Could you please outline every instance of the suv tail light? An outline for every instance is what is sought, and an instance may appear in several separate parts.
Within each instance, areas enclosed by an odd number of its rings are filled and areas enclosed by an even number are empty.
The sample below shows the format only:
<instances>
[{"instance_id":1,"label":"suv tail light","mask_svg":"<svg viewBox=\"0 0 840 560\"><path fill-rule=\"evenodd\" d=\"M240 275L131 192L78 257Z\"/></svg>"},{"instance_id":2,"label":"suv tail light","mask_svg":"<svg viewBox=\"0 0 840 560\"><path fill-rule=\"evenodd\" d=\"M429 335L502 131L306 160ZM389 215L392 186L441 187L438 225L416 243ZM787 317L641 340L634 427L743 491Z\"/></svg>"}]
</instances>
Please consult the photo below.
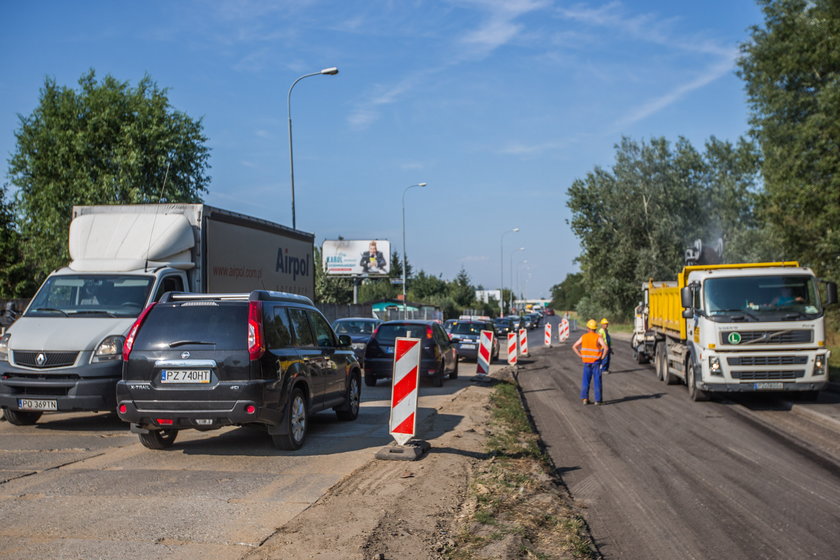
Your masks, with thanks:
<instances>
[{"instance_id":1,"label":"suv tail light","mask_svg":"<svg viewBox=\"0 0 840 560\"><path fill-rule=\"evenodd\" d=\"M136 321L134 322L127 335L124 342L122 356L123 361L128 361L132 349L138 332L150 311L157 303L153 302L148 305L138 317Z\"/></svg>"},{"instance_id":2,"label":"suv tail light","mask_svg":"<svg viewBox=\"0 0 840 560\"><path fill-rule=\"evenodd\" d=\"M433 331L431 326L427 326L426 329L426 338L428 339L432 339L433 337Z\"/></svg>"},{"instance_id":3,"label":"suv tail light","mask_svg":"<svg viewBox=\"0 0 840 560\"><path fill-rule=\"evenodd\" d=\"M260 301L249 301L248 326L248 348L250 360L257 360L262 357L265 352L265 348L262 323L262 305Z\"/></svg>"}]
</instances>

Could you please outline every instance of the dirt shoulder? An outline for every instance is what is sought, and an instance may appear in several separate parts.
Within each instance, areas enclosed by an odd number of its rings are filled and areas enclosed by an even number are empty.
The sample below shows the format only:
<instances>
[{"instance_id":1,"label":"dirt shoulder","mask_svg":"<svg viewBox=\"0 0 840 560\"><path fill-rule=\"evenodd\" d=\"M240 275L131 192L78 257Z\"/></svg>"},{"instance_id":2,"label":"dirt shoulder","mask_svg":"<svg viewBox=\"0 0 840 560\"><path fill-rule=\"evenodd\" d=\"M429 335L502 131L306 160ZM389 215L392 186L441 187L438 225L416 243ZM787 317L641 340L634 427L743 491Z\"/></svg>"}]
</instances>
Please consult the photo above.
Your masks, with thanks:
<instances>
[{"instance_id":1,"label":"dirt shoulder","mask_svg":"<svg viewBox=\"0 0 840 560\"><path fill-rule=\"evenodd\" d=\"M537 435L525 435L512 452L499 449L499 437L510 439L510 428L496 419L495 394L499 383L512 386L508 369L492 374L496 381L492 385L472 384L449 400L417 430L418 434L440 434L427 440L432 446L429 454L417 461L386 461L374 459L337 484L317 502L278 530L262 546L245 556L246 560L279 559L361 559L404 560L494 558L570 558L591 557L588 534L564 487L552 478L542 459L533 457Z\"/></svg>"}]
</instances>

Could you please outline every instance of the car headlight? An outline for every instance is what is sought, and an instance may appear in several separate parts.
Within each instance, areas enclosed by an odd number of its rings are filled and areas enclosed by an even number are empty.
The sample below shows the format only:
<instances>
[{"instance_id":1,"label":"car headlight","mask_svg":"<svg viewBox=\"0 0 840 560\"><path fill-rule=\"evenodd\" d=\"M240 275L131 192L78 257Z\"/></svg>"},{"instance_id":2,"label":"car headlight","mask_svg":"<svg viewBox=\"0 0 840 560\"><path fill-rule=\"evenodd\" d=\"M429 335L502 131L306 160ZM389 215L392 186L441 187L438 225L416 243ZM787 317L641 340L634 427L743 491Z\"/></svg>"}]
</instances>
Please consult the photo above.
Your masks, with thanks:
<instances>
[{"instance_id":1,"label":"car headlight","mask_svg":"<svg viewBox=\"0 0 840 560\"><path fill-rule=\"evenodd\" d=\"M11 334L6 332L0 339L0 361L8 361L8 344Z\"/></svg>"},{"instance_id":2,"label":"car headlight","mask_svg":"<svg viewBox=\"0 0 840 560\"><path fill-rule=\"evenodd\" d=\"M711 375L722 376L722 370L720 360L717 356L709 356L709 369Z\"/></svg>"},{"instance_id":3,"label":"car headlight","mask_svg":"<svg viewBox=\"0 0 840 560\"><path fill-rule=\"evenodd\" d=\"M351 348L355 351L364 351L366 348L367 344L363 342L356 342L358 343L353 343L351 344Z\"/></svg>"},{"instance_id":4,"label":"car headlight","mask_svg":"<svg viewBox=\"0 0 840 560\"><path fill-rule=\"evenodd\" d=\"M825 370L826 364L826 356L823 354L818 354L815 358L813 374L815 376L819 376L827 374Z\"/></svg>"},{"instance_id":5,"label":"car headlight","mask_svg":"<svg viewBox=\"0 0 840 560\"><path fill-rule=\"evenodd\" d=\"M123 336L115 335L107 337L98 345L91 359L92 363L104 362L121 359L123 346L125 339Z\"/></svg>"}]
</instances>

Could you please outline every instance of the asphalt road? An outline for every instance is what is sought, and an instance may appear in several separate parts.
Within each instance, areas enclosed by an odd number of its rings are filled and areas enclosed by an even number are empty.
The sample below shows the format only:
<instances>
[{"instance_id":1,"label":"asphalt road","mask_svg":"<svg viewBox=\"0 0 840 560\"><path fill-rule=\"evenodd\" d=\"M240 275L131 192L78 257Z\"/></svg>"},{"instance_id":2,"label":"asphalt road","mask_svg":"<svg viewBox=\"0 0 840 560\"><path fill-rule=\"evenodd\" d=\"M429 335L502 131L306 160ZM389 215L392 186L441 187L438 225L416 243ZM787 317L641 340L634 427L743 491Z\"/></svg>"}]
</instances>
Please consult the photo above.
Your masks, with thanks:
<instances>
[{"instance_id":1,"label":"asphalt road","mask_svg":"<svg viewBox=\"0 0 840 560\"><path fill-rule=\"evenodd\" d=\"M657 380L652 368L633 363L627 342L616 341L611 374L604 378L605 405L582 405L578 397L582 367L570 347L578 332L564 345L540 351L536 359L520 368L519 380L532 415L549 452L572 496L581 504L600 552L606 559L761 559L840 558L840 452L837 433L788 409L771 398L750 398L735 402L690 402L684 385L667 386Z\"/></svg>"},{"instance_id":2,"label":"asphalt road","mask_svg":"<svg viewBox=\"0 0 840 560\"><path fill-rule=\"evenodd\" d=\"M231 428L203 433L191 430L182 432L170 450L147 450L120 420L104 414L47 414L33 427L17 427L0 421L0 559L111 559L115 558L214 560L238 559L267 539L279 527L315 502L332 486L374 458L375 453L393 441L388 433L390 383L382 381L374 388L363 386L363 402L359 418L353 422L339 422L331 411L314 416L305 446L295 453L276 450L265 433L255 429ZM418 414L418 438L432 438L461 419L435 413L438 408L469 383L476 364L461 362L458 380L446 380L442 389L421 384ZM325 519L324 531L337 530ZM423 422L434 415L434 422Z\"/></svg>"}]
</instances>

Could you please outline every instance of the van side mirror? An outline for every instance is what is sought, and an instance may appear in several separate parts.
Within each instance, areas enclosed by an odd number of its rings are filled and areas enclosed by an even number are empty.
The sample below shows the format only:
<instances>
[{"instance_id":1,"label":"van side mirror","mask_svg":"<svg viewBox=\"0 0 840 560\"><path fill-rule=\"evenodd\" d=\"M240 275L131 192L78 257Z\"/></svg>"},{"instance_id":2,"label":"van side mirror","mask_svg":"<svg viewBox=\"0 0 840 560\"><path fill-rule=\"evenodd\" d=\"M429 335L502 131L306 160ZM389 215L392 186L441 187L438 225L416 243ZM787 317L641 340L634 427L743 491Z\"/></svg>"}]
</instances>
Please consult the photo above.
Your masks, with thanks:
<instances>
[{"instance_id":1,"label":"van side mirror","mask_svg":"<svg viewBox=\"0 0 840 560\"><path fill-rule=\"evenodd\" d=\"M830 305L834 304L838 302L837 285L835 282L828 281L830 282L826 282L826 305Z\"/></svg>"}]
</instances>

